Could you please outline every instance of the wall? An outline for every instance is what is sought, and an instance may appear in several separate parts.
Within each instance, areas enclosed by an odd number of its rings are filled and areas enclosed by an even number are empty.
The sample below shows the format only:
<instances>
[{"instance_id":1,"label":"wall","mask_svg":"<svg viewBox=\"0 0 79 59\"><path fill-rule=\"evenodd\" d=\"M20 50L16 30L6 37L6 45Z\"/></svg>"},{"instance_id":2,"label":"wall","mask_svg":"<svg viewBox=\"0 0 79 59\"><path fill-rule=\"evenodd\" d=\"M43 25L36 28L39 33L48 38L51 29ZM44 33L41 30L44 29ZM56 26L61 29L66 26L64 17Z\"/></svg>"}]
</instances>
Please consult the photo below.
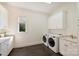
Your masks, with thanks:
<instances>
[{"instance_id":1,"label":"wall","mask_svg":"<svg viewBox=\"0 0 79 59\"><path fill-rule=\"evenodd\" d=\"M17 8L19 7L8 6L9 16L9 20L8 25L9 29L8 30L9 32L14 34L15 36L15 47L20 47L32 45L39 44L43 42L41 41L42 39L43 32L44 33L48 32L47 31L47 16L48 18L47 14L42 13L38 12L36 12L25 9ZM28 26L27 32L23 33L19 33L18 30L18 16L26 16L28 21L27 20Z\"/></svg>"},{"instance_id":2,"label":"wall","mask_svg":"<svg viewBox=\"0 0 79 59\"><path fill-rule=\"evenodd\" d=\"M13 33L15 36L15 47L20 47L32 45L41 43L42 34L47 32L47 25L48 27L47 22L47 18L48 18L47 14L42 13L29 10L25 9L17 8L19 7L8 6L9 16L8 29L9 27L8 31L9 29L9 32ZM67 34L76 34L77 32L76 33L77 27L76 25L78 24L76 24L77 22L75 18L76 18L76 3L66 3L64 4L60 6L59 6L53 10L52 11L52 12L49 16L52 14L56 13L62 10L67 12L66 20L65 24L66 22L65 26L66 24L66 28L61 30L49 30L50 34L51 33L64 34L62 33ZM26 33L18 33L18 16L27 16L28 22L28 29Z\"/></svg>"},{"instance_id":3,"label":"wall","mask_svg":"<svg viewBox=\"0 0 79 59\"><path fill-rule=\"evenodd\" d=\"M59 7L58 7L55 9L53 11L50 15L58 12L62 10L63 11L66 13L65 22L64 21L65 25L64 23L65 27L65 28L61 30L49 30L50 33L65 34L72 34L76 35L77 33L77 26L76 22L77 24L76 17L76 9L77 11L76 7L76 3L64 3L64 4Z\"/></svg>"}]
</instances>

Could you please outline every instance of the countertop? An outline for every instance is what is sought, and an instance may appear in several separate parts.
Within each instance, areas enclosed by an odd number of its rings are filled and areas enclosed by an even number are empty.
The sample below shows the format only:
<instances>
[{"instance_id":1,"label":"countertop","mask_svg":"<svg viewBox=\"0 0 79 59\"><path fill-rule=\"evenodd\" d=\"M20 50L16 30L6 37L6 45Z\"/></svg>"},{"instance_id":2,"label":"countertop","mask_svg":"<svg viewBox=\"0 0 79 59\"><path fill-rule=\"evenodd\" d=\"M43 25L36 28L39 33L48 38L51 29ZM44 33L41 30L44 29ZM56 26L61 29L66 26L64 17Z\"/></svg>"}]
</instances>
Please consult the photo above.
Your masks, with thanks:
<instances>
[{"instance_id":1,"label":"countertop","mask_svg":"<svg viewBox=\"0 0 79 59\"><path fill-rule=\"evenodd\" d=\"M5 37L0 37L0 43L5 42L6 40L10 40L8 39L12 37L13 36L7 36Z\"/></svg>"}]
</instances>

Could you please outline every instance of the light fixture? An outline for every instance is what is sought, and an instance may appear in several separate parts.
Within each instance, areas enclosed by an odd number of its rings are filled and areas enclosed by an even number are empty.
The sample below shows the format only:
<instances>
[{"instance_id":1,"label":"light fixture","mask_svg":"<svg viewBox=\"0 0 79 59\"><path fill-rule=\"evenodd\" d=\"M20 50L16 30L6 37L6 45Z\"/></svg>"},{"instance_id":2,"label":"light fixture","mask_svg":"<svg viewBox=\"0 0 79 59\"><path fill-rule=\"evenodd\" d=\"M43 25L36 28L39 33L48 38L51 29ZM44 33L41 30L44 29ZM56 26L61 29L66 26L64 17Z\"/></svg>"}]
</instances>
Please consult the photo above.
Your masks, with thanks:
<instances>
[{"instance_id":1,"label":"light fixture","mask_svg":"<svg viewBox=\"0 0 79 59\"><path fill-rule=\"evenodd\" d=\"M50 4L53 2L46 2L44 3Z\"/></svg>"}]
</instances>

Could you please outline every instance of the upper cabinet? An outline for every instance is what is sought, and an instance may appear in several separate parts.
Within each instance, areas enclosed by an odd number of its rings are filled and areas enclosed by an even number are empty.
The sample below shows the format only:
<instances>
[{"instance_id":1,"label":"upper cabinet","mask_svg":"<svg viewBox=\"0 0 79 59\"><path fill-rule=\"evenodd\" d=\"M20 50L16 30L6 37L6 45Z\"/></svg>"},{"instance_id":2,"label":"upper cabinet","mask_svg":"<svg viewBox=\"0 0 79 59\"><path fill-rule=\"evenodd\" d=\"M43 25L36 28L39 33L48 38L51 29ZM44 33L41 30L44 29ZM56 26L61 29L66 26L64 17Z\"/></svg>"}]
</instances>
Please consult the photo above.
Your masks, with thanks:
<instances>
[{"instance_id":1,"label":"upper cabinet","mask_svg":"<svg viewBox=\"0 0 79 59\"><path fill-rule=\"evenodd\" d=\"M3 29L7 27L8 25L8 12L6 8L3 8L5 7L0 4L0 29Z\"/></svg>"},{"instance_id":2,"label":"upper cabinet","mask_svg":"<svg viewBox=\"0 0 79 59\"><path fill-rule=\"evenodd\" d=\"M64 25L65 17L64 19L65 13L63 11L59 11L61 12L58 12L54 14L51 15L48 19L48 29L64 29L65 26Z\"/></svg>"}]
</instances>

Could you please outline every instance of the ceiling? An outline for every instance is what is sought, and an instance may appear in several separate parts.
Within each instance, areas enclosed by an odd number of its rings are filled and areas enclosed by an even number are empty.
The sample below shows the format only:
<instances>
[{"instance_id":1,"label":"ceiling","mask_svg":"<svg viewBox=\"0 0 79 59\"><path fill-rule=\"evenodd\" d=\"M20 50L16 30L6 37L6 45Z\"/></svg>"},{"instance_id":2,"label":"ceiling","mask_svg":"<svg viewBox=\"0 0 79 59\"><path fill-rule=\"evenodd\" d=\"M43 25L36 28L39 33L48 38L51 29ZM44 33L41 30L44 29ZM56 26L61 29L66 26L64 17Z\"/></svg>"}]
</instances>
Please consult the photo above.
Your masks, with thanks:
<instances>
[{"instance_id":1,"label":"ceiling","mask_svg":"<svg viewBox=\"0 0 79 59\"><path fill-rule=\"evenodd\" d=\"M8 4L10 6L16 6L22 8L28 9L34 11L36 11L44 13L51 13L52 10L56 7L60 5L62 3L57 3L53 2L50 4L42 2L6 2L6 4Z\"/></svg>"}]
</instances>

